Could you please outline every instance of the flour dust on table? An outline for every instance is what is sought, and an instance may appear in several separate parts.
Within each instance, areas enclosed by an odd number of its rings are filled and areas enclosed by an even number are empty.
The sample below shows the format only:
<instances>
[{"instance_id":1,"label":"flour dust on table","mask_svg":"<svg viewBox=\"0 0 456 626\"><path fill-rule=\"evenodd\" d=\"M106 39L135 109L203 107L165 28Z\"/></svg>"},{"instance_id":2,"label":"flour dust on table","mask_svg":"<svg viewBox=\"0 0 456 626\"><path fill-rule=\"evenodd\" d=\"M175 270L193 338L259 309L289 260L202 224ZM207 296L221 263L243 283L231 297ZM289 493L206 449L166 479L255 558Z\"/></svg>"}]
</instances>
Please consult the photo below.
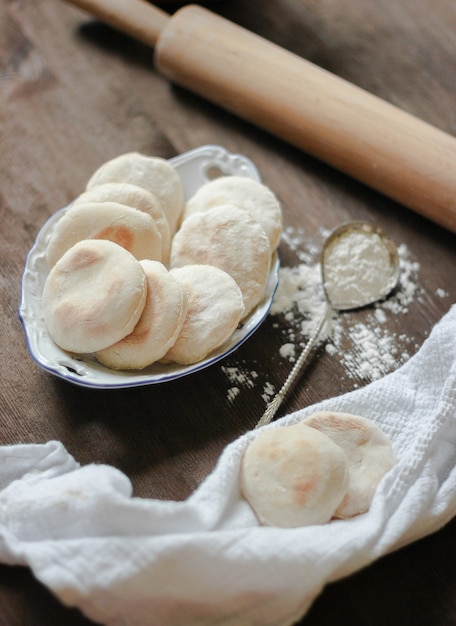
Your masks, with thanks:
<instances>
[{"instance_id":1,"label":"flour dust on table","mask_svg":"<svg viewBox=\"0 0 456 626\"><path fill-rule=\"evenodd\" d=\"M348 378L366 381L376 380L406 362L417 347L415 338L391 331L387 326L390 315L405 315L415 300L419 300L424 292L418 281L419 263L413 261L406 245L400 244L398 248L400 271L399 286L388 299L378 302L362 314L362 321L346 320L343 315L333 316L326 325L321 336L326 343L326 351L341 362ZM277 324L286 339L280 353L292 363L297 357L291 346L304 342L315 326L325 307L325 298L321 278L321 269L315 244L307 246L304 235L289 228L285 230L283 239L302 261L294 267L281 267L279 286L270 313L277 318ZM286 321L290 325L285 328L279 319ZM308 250L303 255L302 249Z\"/></svg>"},{"instance_id":2,"label":"flour dust on table","mask_svg":"<svg viewBox=\"0 0 456 626\"><path fill-rule=\"evenodd\" d=\"M400 275L398 287L389 298L377 303L364 312L359 320L336 314L328 320L320 336L320 342L325 344L326 352L339 361L343 367L346 378L353 380L355 389L359 384L376 380L393 371L406 362L419 347L417 338L402 332L394 332L389 323L394 316L407 314L414 303L422 301L426 293L419 280L420 265L404 243L397 245L400 268ZM308 238L301 228L284 227L281 241L294 252L299 262L293 266L282 266L279 273L279 284L270 312L274 326L284 339L279 349L280 358L291 363L295 362L300 349L312 332L325 309L326 301L322 283L319 258L321 247L315 240ZM262 381L257 370L245 363L241 364L232 359L222 370L231 385L227 393L227 400L233 403L242 389L262 385L261 396L267 404L276 391L271 383ZM441 298L448 297L444 289L436 289L434 294ZM320 237L324 238L329 234L322 230Z\"/></svg>"}]
</instances>

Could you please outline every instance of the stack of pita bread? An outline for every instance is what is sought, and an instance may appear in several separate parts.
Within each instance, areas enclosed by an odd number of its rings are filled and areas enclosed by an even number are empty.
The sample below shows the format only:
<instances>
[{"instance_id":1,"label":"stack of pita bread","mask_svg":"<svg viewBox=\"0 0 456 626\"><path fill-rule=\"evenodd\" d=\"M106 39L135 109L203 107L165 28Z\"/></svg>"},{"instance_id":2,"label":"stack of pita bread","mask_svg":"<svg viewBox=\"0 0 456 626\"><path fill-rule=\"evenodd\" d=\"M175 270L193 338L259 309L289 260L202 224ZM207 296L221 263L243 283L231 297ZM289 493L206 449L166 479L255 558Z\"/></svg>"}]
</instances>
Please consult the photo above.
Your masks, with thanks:
<instances>
[{"instance_id":1,"label":"stack of pita bread","mask_svg":"<svg viewBox=\"0 0 456 626\"><path fill-rule=\"evenodd\" d=\"M241 466L241 488L243 496L250 504L262 524L283 527L294 527L326 523L333 518L345 519L364 513L369 509L376 488L382 478L394 466L395 458L390 440L377 425L367 418L346 413L322 411L309 416L297 424L264 429L253 440L246 449Z\"/></svg>"},{"instance_id":2,"label":"stack of pita bread","mask_svg":"<svg viewBox=\"0 0 456 626\"><path fill-rule=\"evenodd\" d=\"M46 256L50 271L43 290L42 302L45 325L53 341L63 349L76 354L92 353L101 364L114 369L142 369L155 362L196 363L224 344L242 322L264 298L272 257L279 243L282 230L281 206L274 194L264 185L249 178L225 176L206 182L186 204L182 184L177 172L169 161L131 151L106 162L92 175L83 193L75 200L56 224L47 245Z\"/></svg>"}]
</instances>

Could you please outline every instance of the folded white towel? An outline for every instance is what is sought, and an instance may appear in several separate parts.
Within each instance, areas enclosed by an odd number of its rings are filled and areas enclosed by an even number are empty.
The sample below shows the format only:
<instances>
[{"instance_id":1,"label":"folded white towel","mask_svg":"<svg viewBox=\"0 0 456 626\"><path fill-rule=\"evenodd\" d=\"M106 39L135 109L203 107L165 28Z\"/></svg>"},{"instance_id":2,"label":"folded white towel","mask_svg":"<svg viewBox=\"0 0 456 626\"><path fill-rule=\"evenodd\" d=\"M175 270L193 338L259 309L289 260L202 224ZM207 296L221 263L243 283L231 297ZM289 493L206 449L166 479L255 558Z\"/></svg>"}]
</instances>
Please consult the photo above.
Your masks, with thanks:
<instances>
[{"instance_id":1,"label":"folded white towel","mask_svg":"<svg viewBox=\"0 0 456 626\"><path fill-rule=\"evenodd\" d=\"M29 565L36 577L68 605L79 607L90 618L106 625L121 626L288 625L301 618L325 584L347 575L387 553L438 529L456 514L456 305L435 327L419 352L397 371L365 387L282 418L266 428L294 423L316 410L344 411L366 416L378 424L392 440L399 463L381 480L369 512L351 519L333 521L325 525L288 529L261 527L239 491L239 469L243 451L258 431L250 431L225 448L214 471L186 501L178 502L131 498L131 486L127 477L113 467L97 465L80 466L57 441L41 445L0 446L0 562Z\"/></svg>"}]
</instances>

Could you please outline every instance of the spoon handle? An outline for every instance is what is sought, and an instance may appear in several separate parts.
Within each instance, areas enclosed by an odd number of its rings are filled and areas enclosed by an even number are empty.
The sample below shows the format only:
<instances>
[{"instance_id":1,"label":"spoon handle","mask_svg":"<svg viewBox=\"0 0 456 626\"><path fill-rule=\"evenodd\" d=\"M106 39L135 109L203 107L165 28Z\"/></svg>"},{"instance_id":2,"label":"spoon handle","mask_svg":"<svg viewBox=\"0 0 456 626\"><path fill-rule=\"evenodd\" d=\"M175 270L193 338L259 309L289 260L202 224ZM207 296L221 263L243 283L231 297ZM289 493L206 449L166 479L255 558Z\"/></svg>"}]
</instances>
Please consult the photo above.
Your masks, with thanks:
<instances>
[{"instance_id":1,"label":"spoon handle","mask_svg":"<svg viewBox=\"0 0 456 626\"><path fill-rule=\"evenodd\" d=\"M328 317L331 311L331 307L328 302L326 307L309 339L305 348L301 353L281 388L268 405L264 413L258 422L255 428L258 428L269 423L273 418L289 390L300 372L317 340Z\"/></svg>"}]
</instances>

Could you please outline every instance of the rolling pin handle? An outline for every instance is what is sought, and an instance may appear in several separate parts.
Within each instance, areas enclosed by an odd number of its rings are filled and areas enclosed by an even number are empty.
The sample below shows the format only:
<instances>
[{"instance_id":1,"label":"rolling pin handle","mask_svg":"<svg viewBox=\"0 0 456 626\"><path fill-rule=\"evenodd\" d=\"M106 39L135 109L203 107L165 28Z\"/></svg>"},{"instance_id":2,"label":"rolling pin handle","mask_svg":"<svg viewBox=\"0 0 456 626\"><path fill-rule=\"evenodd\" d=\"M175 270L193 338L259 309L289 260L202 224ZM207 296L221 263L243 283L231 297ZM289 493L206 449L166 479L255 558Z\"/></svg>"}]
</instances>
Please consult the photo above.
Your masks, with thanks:
<instances>
[{"instance_id":1,"label":"rolling pin handle","mask_svg":"<svg viewBox=\"0 0 456 626\"><path fill-rule=\"evenodd\" d=\"M162 31L170 18L167 13L143 0L67 0L67 2L80 8L96 17L101 21L134 38L149 46L155 46Z\"/></svg>"}]
</instances>

